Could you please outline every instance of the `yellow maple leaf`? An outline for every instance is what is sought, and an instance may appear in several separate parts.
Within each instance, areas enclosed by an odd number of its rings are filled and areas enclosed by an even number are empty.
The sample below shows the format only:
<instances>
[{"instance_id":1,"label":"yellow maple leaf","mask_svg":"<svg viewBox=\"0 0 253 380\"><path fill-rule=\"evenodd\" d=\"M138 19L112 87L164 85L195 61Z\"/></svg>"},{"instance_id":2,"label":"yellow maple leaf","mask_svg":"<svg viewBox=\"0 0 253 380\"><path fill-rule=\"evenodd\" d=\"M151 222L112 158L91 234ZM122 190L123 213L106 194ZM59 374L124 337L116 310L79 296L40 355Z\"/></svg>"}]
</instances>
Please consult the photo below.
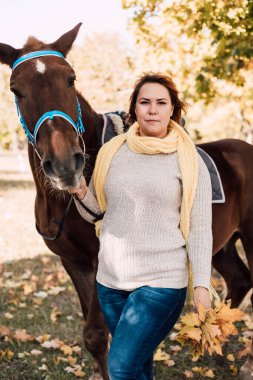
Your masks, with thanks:
<instances>
[{"instance_id":1,"label":"yellow maple leaf","mask_svg":"<svg viewBox=\"0 0 253 380\"><path fill-rule=\"evenodd\" d=\"M233 323L234 321L241 320L244 314L244 313L237 309L231 309L231 302L220 302L216 308L206 310L200 303L198 306L198 313L189 313L182 317L181 318L181 328L176 338L181 344L190 346L190 351L195 362L202 355L207 351L211 356L214 352L222 356L222 351L221 344L228 340L228 336L237 334L237 330Z\"/></svg>"},{"instance_id":2,"label":"yellow maple leaf","mask_svg":"<svg viewBox=\"0 0 253 380\"><path fill-rule=\"evenodd\" d=\"M202 330L199 328L192 327L186 326L184 327L182 327L178 334L178 337L181 337L181 339L185 339L189 338L198 342L201 340L202 334Z\"/></svg>"},{"instance_id":3,"label":"yellow maple leaf","mask_svg":"<svg viewBox=\"0 0 253 380\"><path fill-rule=\"evenodd\" d=\"M200 302L198 305L198 318L201 322L205 322L208 310L206 309L205 308Z\"/></svg>"},{"instance_id":4,"label":"yellow maple leaf","mask_svg":"<svg viewBox=\"0 0 253 380\"><path fill-rule=\"evenodd\" d=\"M197 326L196 327L200 326L200 320L197 313L189 313L181 317L181 324L179 325L185 324L186 326L193 327Z\"/></svg>"},{"instance_id":5,"label":"yellow maple leaf","mask_svg":"<svg viewBox=\"0 0 253 380\"><path fill-rule=\"evenodd\" d=\"M217 312L216 313L216 319L221 319L227 321L225 322L230 322L241 321L242 319L245 315L246 314L237 308L235 308L231 309L231 301L227 301L229 302L221 302L218 308L216 308Z\"/></svg>"},{"instance_id":6,"label":"yellow maple leaf","mask_svg":"<svg viewBox=\"0 0 253 380\"><path fill-rule=\"evenodd\" d=\"M154 358L153 360L156 361L161 361L168 360L170 359L170 355L163 351L162 350L161 348L158 348L155 353Z\"/></svg>"}]
</instances>

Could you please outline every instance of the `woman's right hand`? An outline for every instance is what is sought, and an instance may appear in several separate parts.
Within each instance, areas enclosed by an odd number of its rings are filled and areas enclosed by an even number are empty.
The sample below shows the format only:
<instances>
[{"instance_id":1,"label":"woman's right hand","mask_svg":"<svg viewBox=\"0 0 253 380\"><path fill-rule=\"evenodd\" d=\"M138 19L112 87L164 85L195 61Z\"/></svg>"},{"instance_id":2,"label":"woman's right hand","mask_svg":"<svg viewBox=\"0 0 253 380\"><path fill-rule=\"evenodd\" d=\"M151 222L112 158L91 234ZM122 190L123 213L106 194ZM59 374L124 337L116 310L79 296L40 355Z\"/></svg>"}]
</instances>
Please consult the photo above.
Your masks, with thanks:
<instances>
[{"instance_id":1,"label":"woman's right hand","mask_svg":"<svg viewBox=\"0 0 253 380\"><path fill-rule=\"evenodd\" d=\"M79 187L77 188L69 189L68 192L70 194L76 194L78 196L79 200L82 200L85 196L87 192L88 188L86 184L85 178L82 176L80 179L79 183Z\"/></svg>"}]
</instances>

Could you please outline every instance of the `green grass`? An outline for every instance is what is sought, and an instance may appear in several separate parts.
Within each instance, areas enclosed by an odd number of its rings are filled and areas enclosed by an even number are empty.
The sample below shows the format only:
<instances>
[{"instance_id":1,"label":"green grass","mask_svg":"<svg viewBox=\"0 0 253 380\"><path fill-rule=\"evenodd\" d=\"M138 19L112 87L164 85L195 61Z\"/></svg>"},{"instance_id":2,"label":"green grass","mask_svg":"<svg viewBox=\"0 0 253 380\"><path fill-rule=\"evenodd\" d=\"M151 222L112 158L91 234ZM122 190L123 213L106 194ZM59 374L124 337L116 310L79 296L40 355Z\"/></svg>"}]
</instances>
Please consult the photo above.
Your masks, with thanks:
<instances>
[{"instance_id":1,"label":"green grass","mask_svg":"<svg viewBox=\"0 0 253 380\"><path fill-rule=\"evenodd\" d=\"M0 339L0 380L60 380L77 379L74 375L64 370L70 363L59 361L59 357L67 359L67 355L58 349L50 349L41 347L40 343L36 341L26 342L17 341L12 336L16 329L26 329L28 333L37 337L46 334L51 334L51 339L58 338L63 341L66 345L82 347L81 355L73 352L72 356L77 359L77 364L81 365L85 374L83 379L88 379L91 374L91 358L83 346L82 339L82 330L84 323L81 313L79 302L72 284L62 267L59 259L54 256L45 255L30 259L24 259L4 264L0 274L1 299L0 308L0 326L8 326L12 332L7 338ZM155 362L155 380L182 380L186 378L183 372L196 366L212 368L215 374L214 379L221 380L235 379L229 367L232 363L239 369L245 359L237 360L236 353L243 348L243 344L238 341L239 336L234 336L231 340L228 347L227 353L233 353L236 359L234 363L229 362L226 358L205 356L194 364L186 348L174 355L171 348L177 344L168 337L165 341L163 350L170 354L170 358L175 361L175 365L171 367L162 362ZM40 306L33 292L46 291L52 287L62 286L66 289L57 295L50 295L42 301ZM61 313L54 324L50 318L53 309ZM24 289L32 284L37 287L28 295L24 295ZM33 349L42 350L42 355L36 356L30 354ZM7 360L5 354L9 350L14 353L13 357ZM241 337L245 325L241 322L238 327ZM204 379L200 374L194 373L194 379ZM13 315L13 319L6 318L6 313ZM41 369L44 363L47 368L46 372ZM25 354L23 358L19 358L19 354Z\"/></svg>"}]
</instances>

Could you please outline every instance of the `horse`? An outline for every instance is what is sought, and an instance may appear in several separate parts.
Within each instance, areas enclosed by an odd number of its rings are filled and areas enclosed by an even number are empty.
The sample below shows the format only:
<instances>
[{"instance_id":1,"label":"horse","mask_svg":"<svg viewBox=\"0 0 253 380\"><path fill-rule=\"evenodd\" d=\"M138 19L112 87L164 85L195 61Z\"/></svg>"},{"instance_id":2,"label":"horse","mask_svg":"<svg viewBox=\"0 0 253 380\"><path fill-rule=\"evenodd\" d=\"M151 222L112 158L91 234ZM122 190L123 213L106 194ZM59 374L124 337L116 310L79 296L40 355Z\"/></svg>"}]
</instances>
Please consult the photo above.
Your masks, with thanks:
<instances>
[{"instance_id":1,"label":"horse","mask_svg":"<svg viewBox=\"0 0 253 380\"><path fill-rule=\"evenodd\" d=\"M93 372L89 380L109 380L107 369L108 331L103 318L96 293L95 279L98 261L99 242L95 234L94 226L86 222L79 214L67 190L76 187L80 178L83 173L88 183L91 176L97 154L101 146L101 137L103 129L103 115L95 112L85 99L74 89L75 73L65 58L71 48L80 28L81 23L52 43L47 44L31 36L20 50L0 42L0 62L11 66L10 90L14 93L21 122L28 139L28 156L36 188L35 209L36 227L50 250L59 256L64 267L71 279L79 297L83 315L86 321L83 334L86 349L90 352L94 359ZM253 284L253 254L251 250L253 243L253 177L251 165L253 161L253 146L237 139L226 139L198 145L212 157L219 171L227 201L222 204L213 204L213 265L225 279L228 290L227 298L231 298L233 307L237 307ZM253 347L241 371L241 379L245 380L250 379L253 368ZM250 269L248 269L238 255L235 244L238 237L242 241Z\"/></svg>"}]
</instances>

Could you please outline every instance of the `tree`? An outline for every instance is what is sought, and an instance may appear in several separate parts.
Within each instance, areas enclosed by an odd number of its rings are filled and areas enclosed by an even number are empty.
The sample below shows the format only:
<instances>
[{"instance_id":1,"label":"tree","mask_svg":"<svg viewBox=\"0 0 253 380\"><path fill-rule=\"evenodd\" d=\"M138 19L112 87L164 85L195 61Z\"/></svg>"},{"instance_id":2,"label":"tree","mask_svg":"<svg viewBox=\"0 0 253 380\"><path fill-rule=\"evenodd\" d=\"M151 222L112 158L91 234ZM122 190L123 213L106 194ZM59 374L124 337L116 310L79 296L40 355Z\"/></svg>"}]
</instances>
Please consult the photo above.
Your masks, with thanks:
<instances>
[{"instance_id":1,"label":"tree","mask_svg":"<svg viewBox=\"0 0 253 380\"><path fill-rule=\"evenodd\" d=\"M253 0L240 0L122 0L123 8L132 10L129 24L135 35L137 44L146 52L145 62L150 61L154 68L172 75L175 79L177 86L182 91L182 97L191 104L186 120L192 135L197 141L228 137L235 137L245 139L250 142L253 140L253 116L252 109L253 105L252 86L253 72L252 68L253 46Z\"/></svg>"},{"instance_id":2,"label":"tree","mask_svg":"<svg viewBox=\"0 0 253 380\"><path fill-rule=\"evenodd\" d=\"M195 90L198 96L209 101L215 97L217 90L216 85L218 78L241 86L245 85L245 77L241 71L252 70L253 62L253 0L139 0L122 0L123 8L133 8L132 26L136 29L137 41L144 39L149 46L155 46L159 53L170 50L172 61L180 58L180 51L185 57L182 66L183 74L187 77L194 72Z\"/></svg>"}]
</instances>

